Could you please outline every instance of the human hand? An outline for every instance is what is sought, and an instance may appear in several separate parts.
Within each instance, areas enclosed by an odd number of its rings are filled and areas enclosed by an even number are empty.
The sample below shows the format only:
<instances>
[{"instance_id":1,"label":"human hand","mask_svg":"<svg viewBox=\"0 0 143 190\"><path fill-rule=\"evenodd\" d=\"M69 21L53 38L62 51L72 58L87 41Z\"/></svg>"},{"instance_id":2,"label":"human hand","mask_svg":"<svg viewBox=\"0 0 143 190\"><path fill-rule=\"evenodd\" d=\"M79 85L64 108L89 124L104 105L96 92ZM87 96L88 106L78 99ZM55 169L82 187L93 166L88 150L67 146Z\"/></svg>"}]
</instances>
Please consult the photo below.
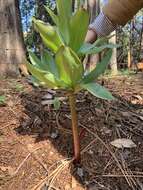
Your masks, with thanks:
<instances>
[{"instance_id":1,"label":"human hand","mask_svg":"<svg viewBox=\"0 0 143 190\"><path fill-rule=\"evenodd\" d=\"M96 41L97 37L97 35L95 31L91 29L89 29L86 36L85 41L85 42L90 43L92 43Z\"/></svg>"}]
</instances>

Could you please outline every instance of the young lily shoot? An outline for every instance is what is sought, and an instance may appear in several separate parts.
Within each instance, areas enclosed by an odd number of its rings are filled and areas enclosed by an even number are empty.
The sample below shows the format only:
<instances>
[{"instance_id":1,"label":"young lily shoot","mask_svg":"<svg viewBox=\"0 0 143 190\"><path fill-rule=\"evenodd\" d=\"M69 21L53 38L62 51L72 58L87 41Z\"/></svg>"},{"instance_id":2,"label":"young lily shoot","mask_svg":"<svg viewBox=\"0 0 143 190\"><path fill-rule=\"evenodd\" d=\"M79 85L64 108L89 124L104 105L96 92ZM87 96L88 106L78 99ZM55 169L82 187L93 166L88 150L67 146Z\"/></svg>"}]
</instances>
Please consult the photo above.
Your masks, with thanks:
<instances>
[{"instance_id":1,"label":"young lily shoot","mask_svg":"<svg viewBox=\"0 0 143 190\"><path fill-rule=\"evenodd\" d=\"M108 39L106 38L102 39L98 39L95 43L92 44L84 42L87 33L89 22L89 16L88 11L82 8L78 8L76 12L72 12L72 0L56 0L57 10L57 14L56 14L46 6L47 13L52 19L54 23L54 27L40 20L33 18L34 28L39 33L45 48L40 57L35 55L31 50L29 53L30 62L27 63L27 68L34 78L39 81L39 83L45 87L53 89L60 89L66 91L69 99L69 103L71 112L72 124L73 139L74 149L74 155L75 161L80 161L80 143L78 131L78 122L76 110L76 94L81 90L87 90L93 95L99 98L107 100L112 100L114 99L111 93L107 89L100 85L96 83L97 78L105 71L112 55L112 50L115 46L115 45L107 43ZM98 53L103 52L102 59L92 71L87 73L84 66L82 62L84 56Z\"/></svg>"}]
</instances>

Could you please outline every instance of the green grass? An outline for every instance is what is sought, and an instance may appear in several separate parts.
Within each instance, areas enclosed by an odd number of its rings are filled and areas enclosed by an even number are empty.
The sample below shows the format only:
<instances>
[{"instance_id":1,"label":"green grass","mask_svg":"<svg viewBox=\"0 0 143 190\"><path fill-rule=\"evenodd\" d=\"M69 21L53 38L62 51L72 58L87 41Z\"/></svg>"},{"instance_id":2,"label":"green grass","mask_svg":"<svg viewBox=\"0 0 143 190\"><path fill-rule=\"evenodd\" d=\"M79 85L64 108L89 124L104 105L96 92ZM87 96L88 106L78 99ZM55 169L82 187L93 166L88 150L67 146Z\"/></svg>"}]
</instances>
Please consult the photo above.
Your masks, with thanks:
<instances>
[{"instance_id":1,"label":"green grass","mask_svg":"<svg viewBox=\"0 0 143 190\"><path fill-rule=\"evenodd\" d=\"M17 92L23 92L24 90L24 86L18 82L16 81L12 81L10 85L11 85L12 89L13 89Z\"/></svg>"},{"instance_id":2,"label":"green grass","mask_svg":"<svg viewBox=\"0 0 143 190\"><path fill-rule=\"evenodd\" d=\"M1 106L5 105L6 101L6 96L2 95L0 97L0 106Z\"/></svg>"},{"instance_id":3,"label":"green grass","mask_svg":"<svg viewBox=\"0 0 143 190\"><path fill-rule=\"evenodd\" d=\"M4 80L5 78L6 77L0 76L0 80Z\"/></svg>"},{"instance_id":4,"label":"green grass","mask_svg":"<svg viewBox=\"0 0 143 190\"><path fill-rule=\"evenodd\" d=\"M22 92L24 90L24 86L21 84L16 84L15 86L15 90L18 92Z\"/></svg>"},{"instance_id":5,"label":"green grass","mask_svg":"<svg viewBox=\"0 0 143 190\"><path fill-rule=\"evenodd\" d=\"M103 76L104 77L109 77L122 76L130 76L135 74L135 71L127 69L122 69L118 70L118 74L116 75L112 75L111 69L110 71L109 69L107 70L106 71Z\"/></svg>"}]
</instances>

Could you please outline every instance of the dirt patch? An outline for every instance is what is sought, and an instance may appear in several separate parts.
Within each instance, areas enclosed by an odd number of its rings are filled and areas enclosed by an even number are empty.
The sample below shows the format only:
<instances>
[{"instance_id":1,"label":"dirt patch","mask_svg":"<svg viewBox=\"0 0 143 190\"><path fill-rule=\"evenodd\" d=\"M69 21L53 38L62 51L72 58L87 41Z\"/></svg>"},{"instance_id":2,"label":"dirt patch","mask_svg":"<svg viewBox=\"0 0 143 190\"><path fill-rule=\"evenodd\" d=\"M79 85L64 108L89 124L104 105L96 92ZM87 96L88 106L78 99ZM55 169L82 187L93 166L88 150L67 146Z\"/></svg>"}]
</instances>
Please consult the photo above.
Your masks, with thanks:
<instances>
[{"instance_id":1,"label":"dirt patch","mask_svg":"<svg viewBox=\"0 0 143 190\"><path fill-rule=\"evenodd\" d=\"M77 106L79 121L79 127L81 140L82 158L81 164L75 167L70 163L73 153L72 144L71 123L68 103L65 99L57 112L52 106L41 105L42 97L48 93L46 89L34 88L26 83L23 79L16 80L10 79L0 81L0 95L6 95L6 100L5 105L1 105L0 110L0 189L5 190L32 190L36 189L43 190L48 190L48 183L52 182L53 189L68 190L81 190L85 189L94 190L128 190L132 189L139 190L143 187L143 121L143 76L140 74L130 77L118 77L110 79L104 79L104 85L109 88L117 99L112 102L100 100L87 93L83 92L78 95ZM118 149L112 146L109 142L119 138L124 138L131 139L135 143L137 147L128 149L126 148ZM59 91L57 96L63 96Z\"/></svg>"}]
</instances>

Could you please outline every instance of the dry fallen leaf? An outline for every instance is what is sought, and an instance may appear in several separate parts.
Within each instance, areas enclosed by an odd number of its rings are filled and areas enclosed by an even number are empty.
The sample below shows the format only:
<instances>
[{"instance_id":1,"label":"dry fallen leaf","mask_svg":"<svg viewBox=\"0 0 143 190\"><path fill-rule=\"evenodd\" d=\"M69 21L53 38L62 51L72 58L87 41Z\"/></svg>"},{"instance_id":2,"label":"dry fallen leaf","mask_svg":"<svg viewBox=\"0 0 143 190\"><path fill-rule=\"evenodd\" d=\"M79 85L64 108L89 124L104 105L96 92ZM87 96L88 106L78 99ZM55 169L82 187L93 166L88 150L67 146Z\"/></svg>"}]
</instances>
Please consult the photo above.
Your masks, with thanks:
<instances>
[{"instance_id":1,"label":"dry fallen leaf","mask_svg":"<svg viewBox=\"0 0 143 190\"><path fill-rule=\"evenodd\" d=\"M48 93L42 97L42 100L48 100L53 99L53 95L49 93Z\"/></svg>"},{"instance_id":2,"label":"dry fallen leaf","mask_svg":"<svg viewBox=\"0 0 143 190\"><path fill-rule=\"evenodd\" d=\"M121 138L119 139L117 139L109 143L112 145L118 148L131 148L136 147L136 145L131 139Z\"/></svg>"},{"instance_id":3,"label":"dry fallen leaf","mask_svg":"<svg viewBox=\"0 0 143 190\"><path fill-rule=\"evenodd\" d=\"M42 100L41 103L43 106L48 105L52 105L53 104L53 100Z\"/></svg>"}]
</instances>

